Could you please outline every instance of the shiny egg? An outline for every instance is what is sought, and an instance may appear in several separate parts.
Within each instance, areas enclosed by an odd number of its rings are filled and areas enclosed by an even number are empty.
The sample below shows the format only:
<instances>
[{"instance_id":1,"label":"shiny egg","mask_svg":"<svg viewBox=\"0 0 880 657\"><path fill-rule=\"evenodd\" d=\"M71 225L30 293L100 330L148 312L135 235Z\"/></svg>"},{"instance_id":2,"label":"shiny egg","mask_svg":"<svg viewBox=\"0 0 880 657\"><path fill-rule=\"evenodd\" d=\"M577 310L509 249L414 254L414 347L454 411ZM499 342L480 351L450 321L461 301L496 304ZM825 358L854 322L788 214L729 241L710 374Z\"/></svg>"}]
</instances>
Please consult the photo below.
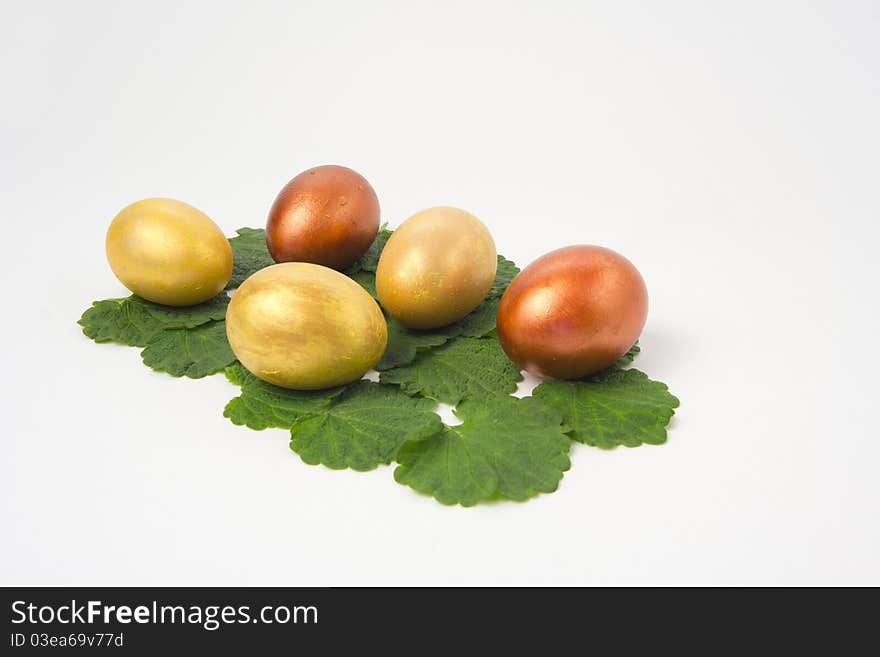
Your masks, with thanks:
<instances>
[{"instance_id":1,"label":"shiny egg","mask_svg":"<svg viewBox=\"0 0 880 657\"><path fill-rule=\"evenodd\" d=\"M376 236L379 228L380 210L377 195L365 178L352 169L335 165L324 165L307 170L293 178L279 193L270 210L266 226L268 251L276 262L309 262L340 270L348 268L369 248Z\"/></svg>"},{"instance_id":2,"label":"shiny egg","mask_svg":"<svg viewBox=\"0 0 880 657\"><path fill-rule=\"evenodd\" d=\"M457 208L440 206L424 210L408 218L393 232L381 254L376 273L376 291L382 307L403 325L416 329L437 328L462 319L482 302L493 283L497 267L497 254L493 238L484 224L472 214Z\"/></svg>"},{"instance_id":3,"label":"shiny egg","mask_svg":"<svg viewBox=\"0 0 880 657\"><path fill-rule=\"evenodd\" d=\"M125 287L140 297L156 303L175 306L186 306L204 302L222 291L231 277L233 260L230 244L219 227L203 212L181 201L167 198L150 198L135 202L121 210L112 221L107 232L105 243L107 259L112 270Z\"/></svg>"},{"instance_id":4,"label":"shiny egg","mask_svg":"<svg viewBox=\"0 0 880 657\"><path fill-rule=\"evenodd\" d=\"M642 276L629 260L612 250L598 246L578 245L555 250L534 261L514 278L501 299L497 315L497 330L502 347L512 361L523 369L540 376L564 379L579 378L612 366L637 340L645 324L648 306L647 290Z\"/></svg>"},{"instance_id":5,"label":"shiny egg","mask_svg":"<svg viewBox=\"0 0 880 657\"><path fill-rule=\"evenodd\" d=\"M349 383L362 377L383 355L387 340L387 323L380 308L368 292L352 279L330 268L310 263L280 263L260 270L247 278L234 293L227 309L226 324L227 336L234 354L249 371L262 380L286 388L305 390L329 388Z\"/></svg>"}]
</instances>

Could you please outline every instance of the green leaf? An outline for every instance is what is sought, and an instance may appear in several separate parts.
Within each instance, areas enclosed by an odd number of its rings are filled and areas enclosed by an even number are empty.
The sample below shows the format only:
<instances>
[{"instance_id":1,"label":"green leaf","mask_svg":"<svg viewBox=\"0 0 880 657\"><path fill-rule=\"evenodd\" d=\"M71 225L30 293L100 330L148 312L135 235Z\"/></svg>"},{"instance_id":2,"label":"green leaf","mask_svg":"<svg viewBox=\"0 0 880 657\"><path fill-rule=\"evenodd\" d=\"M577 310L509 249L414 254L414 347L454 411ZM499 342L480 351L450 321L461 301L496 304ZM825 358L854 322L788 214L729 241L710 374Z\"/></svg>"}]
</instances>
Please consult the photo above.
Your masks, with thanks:
<instances>
[{"instance_id":1,"label":"green leaf","mask_svg":"<svg viewBox=\"0 0 880 657\"><path fill-rule=\"evenodd\" d=\"M99 343L113 341L132 346L147 346L160 331L167 329L192 328L211 321L224 319L229 299L225 292L202 304L184 307L165 306L147 301L135 295L125 298L97 301L85 311L78 322L83 328L84 334Z\"/></svg>"},{"instance_id":2,"label":"green leaf","mask_svg":"<svg viewBox=\"0 0 880 657\"><path fill-rule=\"evenodd\" d=\"M350 468L361 471L373 469L378 465L390 463L397 454L401 446L408 441L428 438L440 432L443 426L438 415L434 411L435 403L429 400L412 398L395 388L362 380L349 385L343 394L334 398L332 404L322 412L300 417L292 427L290 447L309 465L321 464L334 469Z\"/></svg>"},{"instance_id":3,"label":"green leaf","mask_svg":"<svg viewBox=\"0 0 880 657\"><path fill-rule=\"evenodd\" d=\"M345 387L316 391L298 391L281 388L261 381L237 362L225 369L227 378L242 389L241 395L227 404L223 414L234 423L259 430L271 427L291 429L291 448L308 464L323 464L333 469L350 468L357 470L368 470L392 460L403 443L432 436L443 428L439 418L433 411L435 403L426 399L415 399L395 388L361 380Z\"/></svg>"},{"instance_id":4,"label":"green leaf","mask_svg":"<svg viewBox=\"0 0 880 657\"><path fill-rule=\"evenodd\" d=\"M236 231L238 235L229 239L233 254L233 270L231 278L226 287L229 290L240 286L244 280L257 271L275 263L268 251L266 244L266 234L265 229L241 228Z\"/></svg>"},{"instance_id":5,"label":"green leaf","mask_svg":"<svg viewBox=\"0 0 880 657\"><path fill-rule=\"evenodd\" d=\"M83 334L99 343L113 341L132 346L146 346L153 335L162 328L149 315L145 315L140 304L132 303L137 297L132 296L128 298L103 300L94 302L91 307L84 312L78 322L82 326Z\"/></svg>"},{"instance_id":6,"label":"green leaf","mask_svg":"<svg viewBox=\"0 0 880 657\"><path fill-rule=\"evenodd\" d=\"M580 381L545 381L534 389L533 396L561 413L566 424L571 427L571 436L574 440L602 448L612 448L622 445L633 447L643 444L663 444L667 437L666 428L680 401L669 393L666 385L649 379L643 372L634 369L620 370L610 369L591 378Z\"/></svg>"},{"instance_id":7,"label":"green leaf","mask_svg":"<svg viewBox=\"0 0 880 657\"><path fill-rule=\"evenodd\" d=\"M463 319L447 327L446 331L450 338L458 336L475 337L482 337L492 332L496 327L496 317L500 300L497 296L486 299L473 311Z\"/></svg>"},{"instance_id":8,"label":"green leaf","mask_svg":"<svg viewBox=\"0 0 880 657\"><path fill-rule=\"evenodd\" d=\"M236 360L226 337L225 321L213 321L193 328L166 329L157 333L142 352L143 363L155 370L167 372L173 376L186 376L190 378L200 378L220 371Z\"/></svg>"},{"instance_id":9,"label":"green leaf","mask_svg":"<svg viewBox=\"0 0 880 657\"><path fill-rule=\"evenodd\" d=\"M498 265L495 280L487 295L487 298L500 297L520 270L512 261L508 260L501 255L498 255Z\"/></svg>"},{"instance_id":10,"label":"green leaf","mask_svg":"<svg viewBox=\"0 0 880 657\"><path fill-rule=\"evenodd\" d=\"M244 425L257 430L273 427L290 429L299 418L303 416L324 411L331 405L333 398L343 393L344 387L314 391L299 391L282 388L263 381L252 374L238 361L226 368L225 374L228 380L241 387L241 395L231 400L226 406L223 414L237 425Z\"/></svg>"},{"instance_id":11,"label":"green leaf","mask_svg":"<svg viewBox=\"0 0 880 657\"><path fill-rule=\"evenodd\" d=\"M629 365L633 362L640 352L640 347L637 340L632 347L622 356L618 360L613 367L619 368L623 368Z\"/></svg>"},{"instance_id":12,"label":"green leaf","mask_svg":"<svg viewBox=\"0 0 880 657\"><path fill-rule=\"evenodd\" d=\"M454 411L463 424L448 428L434 438L406 443L397 455L398 466L394 474L396 481L435 498L442 503L471 506L481 501L496 499L524 500L543 492L554 492L565 471L570 467L568 452L571 444L559 414L532 398L497 397L463 403Z\"/></svg>"},{"instance_id":13,"label":"green leaf","mask_svg":"<svg viewBox=\"0 0 880 657\"><path fill-rule=\"evenodd\" d=\"M352 276L361 270L371 272L376 271L381 253L385 246L393 231L389 230L383 225L370 247L345 273Z\"/></svg>"},{"instance_id":14,"label":"green leaf","mask_svg":"<svg viewBox=\"0 0 880 657\"><path fill-rule=\"evenodd\" d=\"M448 337L442 333L427 331L419 331L408 329L388 315L387 319L388 339L386 349L383 355L374 368L379 371L386 370L412 362L418 351L441 345L447 341Z\"/></svg>"},{"instance_id":15,"label":"green leaf","mask_svg":"<svg viewBox=\"0 0 880 657\"><path fill-rule=\"evenodd\" d=\"M381 383L398 385L408 394L426 396L453 405L464 399L477 399L507 395L515 391L521 376L520 369L509 360L497 340L489 338L473 338L463 337L449 342L445 345L421 354L412 364L383 372L380 377Z\"/></svg>"},{"instance_id":16,"label":"green leaf","mask_svg":"<svg viewBox=\"0 0 880 657\"><path fill-rule=\"evenodd\" d=\"M376 290L375 274L368 271L362 270L350 275L351 278L365 289L372 297L378 301Z\"/></svg>"}]
</instances>

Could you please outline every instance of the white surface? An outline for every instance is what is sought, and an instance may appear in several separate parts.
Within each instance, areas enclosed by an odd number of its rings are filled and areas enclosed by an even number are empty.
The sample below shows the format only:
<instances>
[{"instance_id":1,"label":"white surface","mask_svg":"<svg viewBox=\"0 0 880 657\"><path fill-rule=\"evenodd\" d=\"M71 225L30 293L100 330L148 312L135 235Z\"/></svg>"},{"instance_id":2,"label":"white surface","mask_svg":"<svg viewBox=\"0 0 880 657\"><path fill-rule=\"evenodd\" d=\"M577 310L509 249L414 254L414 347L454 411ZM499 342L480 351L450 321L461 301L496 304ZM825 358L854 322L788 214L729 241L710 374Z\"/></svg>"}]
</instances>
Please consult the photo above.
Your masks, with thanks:
<instances>
[{"instance_id":1,"label":"white surface","mask_svg":"<svg viewBox=\"0 0 880 657\"><path fill-rule=\"evenodd\" d=\"M5 233L3 343L0 584L880 584L878 381L878 293L880 11L874 2L321 3L4 3L0 12L0 215ZM125 294L106 265L102 244L107 223L127 203L146 196L176 196L204 210L226 230L262 224L277 190L298 171L321 162L351 165L373 182L391 226L421 208L442 203L468 208L489 224L501 252L522 265L562 244L595 243L618 249L638 265L648 283L652 307L637 366L668 385L683 400L667 445L606 452L576 444L560 491L526 502L450 509L394 483L390 467L365 474L305 466L287 447L286 432L235 428L220 413L236 390L221 377L181 381L146 369L136 349L91 343L74 323L92 300Z\"/></svg>"}]
</instances>

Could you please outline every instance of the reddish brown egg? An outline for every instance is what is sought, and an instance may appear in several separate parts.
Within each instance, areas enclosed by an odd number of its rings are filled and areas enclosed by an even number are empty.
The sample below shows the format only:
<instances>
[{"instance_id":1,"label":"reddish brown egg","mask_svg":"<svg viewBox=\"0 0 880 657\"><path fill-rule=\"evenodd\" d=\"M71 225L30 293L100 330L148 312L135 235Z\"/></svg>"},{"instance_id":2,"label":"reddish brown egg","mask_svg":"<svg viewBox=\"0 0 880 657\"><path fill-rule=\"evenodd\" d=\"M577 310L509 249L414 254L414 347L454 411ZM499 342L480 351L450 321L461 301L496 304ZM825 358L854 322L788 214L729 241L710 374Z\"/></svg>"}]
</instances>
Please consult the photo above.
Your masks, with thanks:
<instances>
[{"instance_id":1,"label":"reddish brown egg","mask_svg":"<svg viewBox=\"0 0 880 657\"><path fill-rule=\"evenodd\" d=\"M639 272L630 261L612 250L598 246L578 245L555 250L536 260L515 277L502 297L497 314L497 331L503 348L512 361L524 369L540 376L565 379L582 377L609 367L636 342L645 324L648 303L646 286Z\"/></svg>"},{"instance_id":2,"label":"reddish brown egg","mask_svg":"<svg viewBox=\"0 0 880 657\"><path fill-rule=\"evenodd\" d=\"M349 267L368 249L378 233L380 212L378 199L374 190L363 176L351 169L333 164L311 168L296 176L280 192L270 210L267 225L267 247L275 262L306 262L319 264L339 270Z\"/></svg>"}]
</instances>

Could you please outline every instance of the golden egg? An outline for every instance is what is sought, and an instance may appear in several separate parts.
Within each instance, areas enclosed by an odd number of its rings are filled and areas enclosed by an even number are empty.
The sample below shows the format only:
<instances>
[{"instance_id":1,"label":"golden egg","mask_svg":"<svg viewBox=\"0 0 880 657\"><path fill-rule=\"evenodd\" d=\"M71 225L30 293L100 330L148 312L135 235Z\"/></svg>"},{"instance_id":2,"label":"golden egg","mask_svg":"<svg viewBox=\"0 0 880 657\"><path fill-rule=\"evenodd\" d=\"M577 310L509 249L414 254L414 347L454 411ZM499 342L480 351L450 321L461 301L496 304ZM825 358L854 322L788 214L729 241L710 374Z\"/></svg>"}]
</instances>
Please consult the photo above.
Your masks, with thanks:
<instances>
[{"instance_id":1,"label":"golden egg","mask_svg":"<svg viewBox=\"0 0 880 657\"><path fill-rule=\"evenodd\" d=\"M109 265L122 284L138 296L157 303L175 306L185 306L204 302L222 291L231 277L233 262L230 244L219 227L203 212L181 201L164 198L151 198L136 202L126 207L113 219L107 232L105 244Z\"/></svg>"},{"instance_id":2,"label":"golden egg","mask_svg":"<svg viewBox=\"0 0 880 657\"><path fill-rule=\"evenodd\" d=\"M232 350L245 367L257 377L275 385L300 390L322 389L345 384L360 378L382 357L387 341L387 327L383 313L373 298L357 282L334 270L315 263L278 263L252 274L234 293L227 308L226 329Z\"/></svg>"},{"instance_id":3,"label":"golden egg","mask_svg":"<svg viewBox=\"0 0 880 657\"><path fill-rule=\"evenodd\" d=\"M394 318L410 328L425 329L440 327L462 319L482 302L493 283L497 267L497 255L494 242L486 226L470 213L454 207L435 207L421 211L404 221L393 233L382 252L376 274L376 287L380 303Z\"/></svg>"}]
</instances>

